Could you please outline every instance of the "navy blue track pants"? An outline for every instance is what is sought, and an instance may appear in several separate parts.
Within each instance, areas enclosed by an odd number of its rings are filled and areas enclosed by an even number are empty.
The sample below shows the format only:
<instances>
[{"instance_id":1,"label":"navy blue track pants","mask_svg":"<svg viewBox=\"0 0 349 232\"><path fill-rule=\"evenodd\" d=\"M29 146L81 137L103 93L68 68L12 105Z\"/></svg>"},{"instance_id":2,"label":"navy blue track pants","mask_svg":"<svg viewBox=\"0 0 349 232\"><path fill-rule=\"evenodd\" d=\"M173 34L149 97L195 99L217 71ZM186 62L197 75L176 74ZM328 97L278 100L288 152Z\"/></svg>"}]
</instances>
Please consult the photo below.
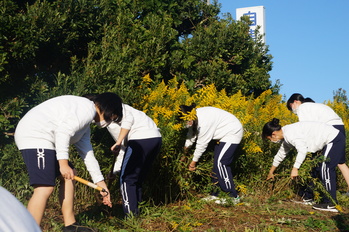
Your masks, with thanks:
<instances>
[{"instance_id":1,"label":"navy blue track pants","mask_svg":"<svg viewBox=\"0 0 349 232\"><path fill-rule=\"evenodd\" d=\"M339 133L335 139L330 143L325 146L323 150L322 155L324 155L325 161L320 164L319 167L320 173L320 177L324 186L334 200L337 202L336 195L336 168L338 164L345 160L345 137L343 133ZM329 203L329 199L325 197L324 201Z\"/></svg>"},{"instance_id":2,"label":"navy blue track pants","mask_svg":"<svg viewBox=\"0 0 349 232\"><path fill-rule=\"evenodd\" d=\"M217 178L218 180L218 184L217 184L224 192L228 192L231 197L237 197L238 194L235 188L235 185L233 179L232 171L230 165L232 163L234 156L235 151L238 146L238 144L234 144L222 142L220 142L215 146L214 153L213 178L212 179L213 183L217 183Z\"/></svg>"},{"instance_id":3,"label":"navy blue track pants","mask_svg":"<svg viewBox=\"0 0 349 232\"><path fill-rule=\"evenodd\" d=\"M160 150L162 142L162 137L154 138L135 140L129 140L127 146L125 153L124 159L121 170L120 179L120 185L123 203L123 209L126 215L132 213L136 215L139 213L138 208L138 203L142 201L142 184L154 160L158 154Z\"/></svg>"}]
</instances>

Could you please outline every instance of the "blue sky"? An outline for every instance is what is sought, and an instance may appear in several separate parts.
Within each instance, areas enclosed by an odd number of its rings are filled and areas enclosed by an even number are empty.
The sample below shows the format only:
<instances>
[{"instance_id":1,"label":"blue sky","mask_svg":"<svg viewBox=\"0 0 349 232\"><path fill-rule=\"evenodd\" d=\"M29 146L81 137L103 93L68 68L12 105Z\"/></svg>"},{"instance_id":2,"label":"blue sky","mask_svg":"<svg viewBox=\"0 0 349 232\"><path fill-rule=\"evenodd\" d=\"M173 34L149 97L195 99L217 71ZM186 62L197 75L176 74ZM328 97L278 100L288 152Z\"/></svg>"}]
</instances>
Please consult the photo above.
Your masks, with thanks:
<instances>
[{"instance_id":1,"label":"blue sky","mask_svg":"<svg viewBox=\"0 0 349 232\"><path fill-rule=\"evenodd\" d=\"M310 97L317 102L323 103L328 100L333 100L333 93L340 88L345 89L349 97L349 0L217 0L221 5L221 13L230 13L236 20L236 8L240 8L254 6L264 6L266 17L266 43L269 47L269 52L273 57L273 69L270 73L273 84L278 78L282 85L280 92L287 100L292 93L300 93L305 97Z\"/></svg>"}]
</instances>

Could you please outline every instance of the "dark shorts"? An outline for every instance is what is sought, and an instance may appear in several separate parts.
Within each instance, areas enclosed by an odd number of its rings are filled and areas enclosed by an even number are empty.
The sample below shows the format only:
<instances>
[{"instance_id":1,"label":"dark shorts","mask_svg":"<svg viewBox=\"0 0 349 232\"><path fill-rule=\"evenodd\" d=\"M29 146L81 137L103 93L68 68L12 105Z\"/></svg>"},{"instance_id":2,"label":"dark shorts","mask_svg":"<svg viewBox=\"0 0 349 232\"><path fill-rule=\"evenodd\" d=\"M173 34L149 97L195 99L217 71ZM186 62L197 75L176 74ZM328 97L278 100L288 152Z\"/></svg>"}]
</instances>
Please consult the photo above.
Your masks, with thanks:
<instances>
[{"instance_id":1,"label":"dark shorts","mask_svg":"<svg viewBox=\"0 0 349 232\"><path fill-rule=\"evenodd\" d=\"M56 157L56 151L48 149L36 148L38 149L27 149L21 150L22 156L26 165L29 176L31 186L36 185L42 185L55 186L56 182L56 178L61 175L60 173L58 161ZM69 161L69 166L74 169L74 167Z\"/></svg>"}]
</instances>

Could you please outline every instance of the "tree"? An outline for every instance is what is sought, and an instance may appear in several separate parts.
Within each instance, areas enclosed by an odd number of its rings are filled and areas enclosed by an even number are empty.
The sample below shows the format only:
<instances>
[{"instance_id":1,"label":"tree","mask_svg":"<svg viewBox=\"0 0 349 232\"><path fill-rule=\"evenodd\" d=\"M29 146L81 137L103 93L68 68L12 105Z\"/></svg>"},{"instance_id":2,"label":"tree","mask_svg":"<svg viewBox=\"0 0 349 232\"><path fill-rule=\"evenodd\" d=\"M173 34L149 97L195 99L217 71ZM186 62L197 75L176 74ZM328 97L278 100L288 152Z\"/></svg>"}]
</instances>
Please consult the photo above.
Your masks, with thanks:
<instances>
[{"instance_id":1,"label":"tree","mask_svg":"<svg viewBox=\"0 0 349 232\"><path fill-rule=\"evenodd\" d=\"M51 87L55 85L55 75L60 72L69 74L71 69L71 58L76 57L83 60L87 55L88 42L101 40L102 36L98 10L92 2L95 1L76 1L72 0L62 1L35 1L32 5L26 4L23 10L23 5L16 5L14 1L6 0L1 5L2 14L0 19L1 27L0 48L2 48L1 54L4 58L0 68L1 74L8 77L0 83L1 94L1 98L20 95L24 92L28 98L31 92L41 91L46 86Z\"/></svg>"},{"instance_id":2,"label":"tree","mask_svg":"<svg viewBox=\"0 0 349 232\"><path fill-rule=\"evenodd\" d=\"M336 102L345 104L345 105L348 110L349 106L349 103L348 98L346 94L346 90L345 90L341 88L340 88L335 92L333 92L334 96L333 97L333 101Z\"/></svg>"},{"instance_id":3,"label":"tree","mask_svg":"<svg viewBox=\"0 0 349 232\"><path fill-rule=\"evenodd\" d=\"M212 18L207 25L197 25L196 29L190 37L183 41L182 45L184 52L174 61L176 74L182 78L192 83L193 87L214 83L218 89L225 89L230 95L240 90L246 95L254 93L257 96L267 89L271 88L270 76L268 72L271 71L271 55L267 55L268 49L261 41L261 36L255 41L248 35L248 21L234 21L229 14L226 19L217 20Z\"/></svg>"},{"instance_id":4,"label":"tree","mask_svg":"<svg viewBox=\"0 0 349 232\"><path fill-rule=\"evenodd\" d=\"M268 74L271 69L271 57L268 53L268 47L259 40L253 41L248 34L248 21L235 21L229 16L222 19L218 17L219 4L215 2L207 6L206 1L195 0L75 0L55 1L51 0L35 1L3 0L0 4L0 76L0 102L5 105L17 97L30 107L53 96L65 94L74 94L79 95L89 92L113 91L118 93L128 102L138 102L143 93L137 90L144 75L149 74L155 85L163 80L166 82L176 76L179 81L183 81L193 91L211 83L215 84L219 90L225 89L228 94L233 94L240 90L245 95L253 94L257 96L264 90L272 88Z\"/></svg>"}]
</instances>

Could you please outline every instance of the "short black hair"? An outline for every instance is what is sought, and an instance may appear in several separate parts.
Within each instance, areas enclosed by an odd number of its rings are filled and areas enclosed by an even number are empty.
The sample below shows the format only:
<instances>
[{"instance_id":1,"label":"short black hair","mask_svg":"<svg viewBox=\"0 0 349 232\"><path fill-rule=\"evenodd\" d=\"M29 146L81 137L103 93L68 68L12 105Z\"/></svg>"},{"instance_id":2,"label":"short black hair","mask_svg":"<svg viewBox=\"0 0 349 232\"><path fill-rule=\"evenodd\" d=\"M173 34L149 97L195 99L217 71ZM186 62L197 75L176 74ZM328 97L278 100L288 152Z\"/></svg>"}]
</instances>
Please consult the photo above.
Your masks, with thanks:
<instances>
[{"instance_id":1,"label":"short black hair","mask_svg":"<svg viewBox=\"0 0 349 232\"><path fill-rule=\"evenodd\" d=\"M303 97L303 95L298 93L294 93L294 95L293 93L289 99L288 99L287 103L287 107L291 112L292 110L292 108L290 104L294 103L294 101L297 101L295 100L302 102L300 103L309 102L314 102L312 103L316 102L312 99L308 97L306 98Z\"/></svg>"},{"instance_id":2,"label":"short black hair","mask_svg":"<svg viewBox=\"0 0 349 232\"><path fill-rule=\"evenodd\" d=\"M278 131L281 130L282 126L279 123L279 119L275 118L273 118L272 121L269 122L264 125L262 132L262 138L265 139L269 136L271 136L274 131Z\"/></svg>"},{"instance_id":3,"label":"short black hair","mask_svg":"<svg viewBox=\"0 0 349 232\"><path fill-rule=\"evenodd\" d=\"M85 97L89 99L94 102L97 107L98 105L98 107L103 114L105 121L109 122L112 121L119 122L121 121L123 117L123 113L122 100L117 94L109 92L104 92L106 93L96 94L88 94L82 95Z\"/></svg>"},{"instance_id":4,"label":"short black hair","mask_svg":"<svg viewBox=\"0 0 349 232\"><path fill-rule=\"evenodd\" d=\"M92 101L94 101L95 97L99 94L93 93L88 93L81 96L84 97Z\"/></svg>"}]
</instances>

